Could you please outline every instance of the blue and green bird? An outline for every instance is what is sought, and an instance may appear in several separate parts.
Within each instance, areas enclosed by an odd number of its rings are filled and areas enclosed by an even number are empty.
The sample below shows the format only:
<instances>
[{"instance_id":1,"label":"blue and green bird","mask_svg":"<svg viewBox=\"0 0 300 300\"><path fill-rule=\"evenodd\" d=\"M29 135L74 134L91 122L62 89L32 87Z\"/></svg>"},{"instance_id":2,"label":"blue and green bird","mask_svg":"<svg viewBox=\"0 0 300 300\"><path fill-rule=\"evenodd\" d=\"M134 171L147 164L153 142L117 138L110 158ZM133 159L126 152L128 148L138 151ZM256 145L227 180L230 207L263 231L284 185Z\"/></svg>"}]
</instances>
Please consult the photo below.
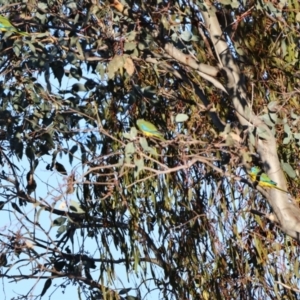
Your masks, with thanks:
<instances>
[{"instance_id":1,"label":"blue and green bird","mask_svg":"<svg viewBox=\"0 0 300 300\"><path fill-rule=\"evenodd\" d=\"M143 119L138 119L136 122L136 123L138 127L143 133L146 136L151 137L155 137L161 140L165 141L163 134L157 129L155 125L150 122Z\"/></svg>"},{"instance_id":2,"label":"blue and green bird","mask_svg":"<svg viewBox=\"0 0 300 300\"><path fill-rule=\"evenodd\" d=\"M262 171L259 167L255 166L256 167L252 167L250 171L248 173L253 181L258 183L259 186L265 187L274 188L283 192L287 193L288 192L284 190L278 187L277 188L277 183L270 179L268 175L267 174L262 172Z\"/></svg>"},{"instance_id":3,"label":"blue and green bird","mask_svg":"<svg viewBox=\"0 0 300 300\"><path fill-rule=\"evenodd\" d=\"M12 32L17 33L24 36L28 36L29 34L27 33L22 31L18 31L11 23L8 19L0 15L0 31L5 32Z\"/></svg>"}]
</instances>

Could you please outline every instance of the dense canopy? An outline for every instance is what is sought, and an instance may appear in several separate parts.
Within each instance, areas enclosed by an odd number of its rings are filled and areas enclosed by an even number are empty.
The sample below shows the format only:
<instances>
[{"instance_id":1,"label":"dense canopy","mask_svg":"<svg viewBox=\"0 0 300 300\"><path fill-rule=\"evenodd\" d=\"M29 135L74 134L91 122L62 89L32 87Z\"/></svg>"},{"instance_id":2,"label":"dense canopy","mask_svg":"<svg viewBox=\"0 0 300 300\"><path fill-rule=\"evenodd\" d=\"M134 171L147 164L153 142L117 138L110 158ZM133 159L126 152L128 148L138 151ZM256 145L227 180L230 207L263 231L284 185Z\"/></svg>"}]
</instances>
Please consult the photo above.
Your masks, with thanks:
<instances>
[{"instance_id":1,"label":"dense canopy","mask_svg":"<svg viewBox=\"0 0 300 300\"><path fill-rule=\"evenodd\" d=\"M79 299L233 299L300 299L298 247L300 229L299 188L300 121L299 90L300 9L298 1L183 1L52 1L2 2L0 13L14 26L1 31L0 50L0 160L2 167L0 193L1 236L0 277L6 285L3 292L11 299L37 299L41 296L56 299L58 293L76 290ZM29 289L8 295L13 282L26 281ZM150 134L137 124L138 119L153 124L156 134ZM287 193L261 184L262 174ZM255 165L262 171L254 176L247 174ZM128 274L120 279L119 266Z\"/></svg>"}]
</instances>

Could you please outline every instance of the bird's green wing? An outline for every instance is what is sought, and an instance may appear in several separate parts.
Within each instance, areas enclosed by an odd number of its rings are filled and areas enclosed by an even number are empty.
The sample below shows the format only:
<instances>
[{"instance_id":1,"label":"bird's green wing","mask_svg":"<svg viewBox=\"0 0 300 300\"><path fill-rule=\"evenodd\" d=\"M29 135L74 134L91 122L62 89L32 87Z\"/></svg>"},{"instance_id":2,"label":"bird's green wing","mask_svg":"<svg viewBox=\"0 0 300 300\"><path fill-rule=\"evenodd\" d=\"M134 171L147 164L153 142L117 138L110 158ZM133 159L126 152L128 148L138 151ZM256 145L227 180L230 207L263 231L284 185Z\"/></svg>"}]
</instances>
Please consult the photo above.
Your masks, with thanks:
<instances>
[{"instance_id":1,"label":"bird's green wing","mask_svg":"<svg viewBox=\"0 0 300 300\"><path fill-rule=\"evenodd\" d=\"M277 183L270 179L267 174L263 173L260 176L260 178L259 185L262 186L273 188L274 188L283 192L288 193L288 192L278 187L277 188Z\"/></svg>"},{"instance_id":2,"label":"bird's green wing","mask_svg":"<svg viewBox=\"0 0 300 300\"><path fill-rule=\"evenodd\" d=\"M8 19L2 16L0 16L0 31L3 31L14 32L24 36L28 36L28 33L22 31L18 31L11 23Z\"/></svg>"},{"instance_id":3,"label":"bird's green wing","mask_svg":"<svg viewBox=\"0 0 300 300\"><path fill-rule=\"evenodd\" d=\"M162 133L159 132L155 125L148 121L146 121L143 119L138 119L136 122L136 123L138 127L146 136L155 137L156 137L162 140L165 140L162 134Z\"/></svg>"},{"instance_id":4,"label":"bird's green wing","mask_svg":"<svg viewBox=\"0 0 300 300\"><path fill-rule=\"evenodd\" d=\"M250 172L249 173L250 176L253 181L257 181L259 186L265 187L274 188L284 192L288 192L284 190L278 187L277 188L277 183L270 179L268 175L266 173L262 173L261 169L260 168L255 166L256 167L252 167Z\"/></svg>"},{"instance_id":5,"label":"bird's green wing","mask_svg":"<svg viewBox=\"0 0 300 300\"><path fill-rule=\"evenodd\" d=\"M278 184L269 178L269 177L266 173L262 173L259 177L259 181L260 181L267 184L272 187L272 186L276 186Z\"/></svg>"}]
</instances>

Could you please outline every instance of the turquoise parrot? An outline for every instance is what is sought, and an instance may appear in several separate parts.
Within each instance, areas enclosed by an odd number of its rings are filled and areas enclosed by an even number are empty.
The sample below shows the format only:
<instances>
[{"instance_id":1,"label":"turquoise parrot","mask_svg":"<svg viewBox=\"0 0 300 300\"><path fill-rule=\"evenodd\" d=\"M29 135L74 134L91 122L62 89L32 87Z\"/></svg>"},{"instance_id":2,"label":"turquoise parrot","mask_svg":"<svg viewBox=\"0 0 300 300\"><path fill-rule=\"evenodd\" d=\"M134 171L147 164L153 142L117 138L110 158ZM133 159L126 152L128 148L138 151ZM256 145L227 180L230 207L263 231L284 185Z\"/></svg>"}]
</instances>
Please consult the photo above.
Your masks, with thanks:
<instances>
[{"instance_id":1,"label":"turquoise parrot","mask_svg":"<svg viewBox=\"0 0 300 300\"><path fill-rule=\"evenodd\" d=\"M8 19L0 15L0 31L6 32L6 31L10 32L14 32L24 36L28 36L29 34L25 32L19 31L14 27Z\"/></svg>"},{"instance_id":2,"label":"turquoise parrot","mask_svg":"<svg viewBox=\"0 0 300 300\"><path fill-rule=\"evenodd\" d=\"M250 176L252 180L258 182L258 185L263 187L267 187L274 188L286 193L288 192L284 190L278 187L277 188L277 183L271 180L266 173L263 173L259 167L255 166L256 167L252 167L249 173Z\"/></svg>"},{"instance_id":3,"label":"turquoise parrot","mask_svg":"<svg viewBox=\"0 0 300 300\"><path fill-rule=\"evenodd\" d=\"M138 127L143 133L146 136L159 138L159 139L164 141L165 140L162 134L162 133L159 132L155 125L150 122L146 121L143 119L138 119L136 122L136 123Z\"/></svg>"}]
</instances>

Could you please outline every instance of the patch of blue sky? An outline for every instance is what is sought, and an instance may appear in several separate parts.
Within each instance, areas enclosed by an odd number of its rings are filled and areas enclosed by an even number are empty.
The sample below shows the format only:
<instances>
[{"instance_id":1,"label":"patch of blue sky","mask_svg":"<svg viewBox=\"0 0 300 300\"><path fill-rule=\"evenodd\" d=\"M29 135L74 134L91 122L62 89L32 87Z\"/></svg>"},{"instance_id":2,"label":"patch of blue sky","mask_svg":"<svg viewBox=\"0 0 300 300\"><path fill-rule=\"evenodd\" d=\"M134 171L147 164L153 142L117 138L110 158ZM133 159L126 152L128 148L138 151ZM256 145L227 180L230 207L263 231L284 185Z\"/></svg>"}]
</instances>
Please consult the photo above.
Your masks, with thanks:
<instances>
[{"instance_id":1,"label":"patch of blue sky","mask_svg":"<svg viewBox=\"0 0 300 300\"><path fill-rule=\"evenodd\" d=\"M54 247L53 241L57 240L57 227L52 226L54 220L57 216L33 206L27 203L27 206L19 207L30 220L36 219L36 212L39 211L38 217L38 221L41 225L41 229L33 224L27 224L27 228L21 226L22 222L26 223L25 217L20 216L18 213L9 213L5 210L0 211L1 217L0 227L4 229L7 228L15 232L19 230L24 239L29 243L33 243L34 250L41 254L45 251L34 246L31 236L35 231L35 237L43 241L50 241L50 243L47 247ZM44 157L40 160L35 173L35 179L37 183L37 188L35 192L32 196L45 204L58 209L65 201L67 208L71 201L77 201L76 188L73 194L66 195L67 177L62 175L56 171L52 172L46 169L47 165L51 163L52 157L51 155ZM114 273L111 278L104 276L102 282L117 290L136 286L142 295L146 295L144 299L159 299L159 293L153 282L148 285L151 281L147 275L151 276L151 272L148 265L146 268L145 278L148 286L140 285L140 281L134 272L128 274L124 265L116 264ZM45 281L38 276L49 275L50 272L40 271L35 279L29 279L15 283L3 278L3 284L10 288L5 289L5 296L9 299L18 295L21 290L25 293L29 292L28 296L33 295L40 295ZM79 232L75 232L74 246L68 243L73 253L83 252L96 258L100 258L100 254L94 240L81 236ZM72 286L67 284L69 280L63 279L54 279L53 284L45 296L56 295L64 291L64 297L77 298L79 292ZM72 167L69 163L68 156L63 154L57 157L57 161L64 165L68 174L75 171L76 179L80 183L83 178L82 176L86 168L81 169L81 165L79 156L76 152ZM11 161L19 167L20 171L19 175L25 174L29 169L29 161L24 154L21 161L14 156L11 157ZM50 74L50 80L52 87L58 91L63 88L66 90L79 81L73 78L63 79L62 86L54 86L55 78ZM111 250L114 258L118 258L122 255L114 246L111 240ZM48 263L48 255L46 252L38 259L41 264ZM90 91L78 92L83 104ZM79 131L87 127L92 131L98 131L81 121ZM62 148L70 149L75 143L69 141L62 145ZM22 270L23 274L31 274L32 269L29 265ZM97 281L99 270L97 267L96 271L91 270L92 277ZM20 182L21 187L25 190L27 184L23 175ZM17 274L19 265L11 268L10 273ZM37 76L39 83L46 86L42 76ZM59 284L64 284L67 289L59 288ZM134 289L128 295L137 295ZM74 94L64 94L64 99ZM83 84L86 81L81 79L79 82ZM27 259L22 253L20 258ZM10 170L5 170L5 172L10 175ZM93 75L94 80L100 79ZM85 74L89 79L91 74ZM82 191L79 190L79 196ZM29 110L33 109L31 106Z\"/></svg>"}]
</instances>

